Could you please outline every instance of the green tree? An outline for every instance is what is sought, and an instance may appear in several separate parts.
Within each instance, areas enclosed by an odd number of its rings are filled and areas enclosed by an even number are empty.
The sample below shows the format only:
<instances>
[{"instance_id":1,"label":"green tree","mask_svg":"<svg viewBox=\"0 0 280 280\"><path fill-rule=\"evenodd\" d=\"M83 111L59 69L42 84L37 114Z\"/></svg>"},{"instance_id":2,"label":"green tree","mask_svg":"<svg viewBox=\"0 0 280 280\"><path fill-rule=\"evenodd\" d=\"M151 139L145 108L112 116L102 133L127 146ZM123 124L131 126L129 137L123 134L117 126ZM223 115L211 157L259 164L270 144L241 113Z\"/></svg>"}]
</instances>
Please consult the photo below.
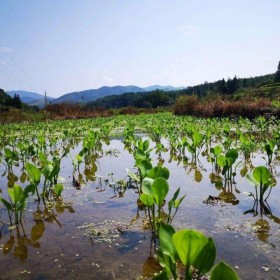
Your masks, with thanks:
<instances>
[{"instance_id":1,"label":"green tree","mask_svg":"<svg viewBox=\"0 0 280 280\"><path fill-rule=\"evenodd\" d=\"M2 89L0 89L0 105L8 106L12 106L13 104L13 99Z\"/></svg>"},{"instance_id":2,"label":"green tree","mask_svg":"<svg viewBox=\"0 0 280 280\"><path fill-rule=\"evenodd\" d=\"M279 60L278 68L276 72L274 81L275 83L279 83L280 81L280 62Z\"/></svg>"},{"instance_id":3,"label":"green tree","mask_svg":"<svg viewBox=\"0 0 280 280\"><path fill-rule=\"evenodd\" d=\"M239 86L238 85L238 81L236 76L231 80L232 79L228 79L227 84L228 91L227 92L228 94L232 94L237 90Z\"/></svg>"},{"instance_id":4,"label":"green tree","mask_svg":"<svg viewBox=\"0 0 280 280\"><path fill-rule=\"evenodd\" d=\"M226 94L227 92L227 87L224 77L220 82L218 87L218 91L223 94Z\"/></svg>"},{"instance_id":5,"label":"green tree","mask_svg":"<svg viewBox=\"0 0 280 280\"><path fill-rule=\"evenodd\" d=\"M13 100L13 105L14 107L19 109L23 107L22 101L21 100L19 96L20 95L15 94Z\"/></svg>"}]
</instances>

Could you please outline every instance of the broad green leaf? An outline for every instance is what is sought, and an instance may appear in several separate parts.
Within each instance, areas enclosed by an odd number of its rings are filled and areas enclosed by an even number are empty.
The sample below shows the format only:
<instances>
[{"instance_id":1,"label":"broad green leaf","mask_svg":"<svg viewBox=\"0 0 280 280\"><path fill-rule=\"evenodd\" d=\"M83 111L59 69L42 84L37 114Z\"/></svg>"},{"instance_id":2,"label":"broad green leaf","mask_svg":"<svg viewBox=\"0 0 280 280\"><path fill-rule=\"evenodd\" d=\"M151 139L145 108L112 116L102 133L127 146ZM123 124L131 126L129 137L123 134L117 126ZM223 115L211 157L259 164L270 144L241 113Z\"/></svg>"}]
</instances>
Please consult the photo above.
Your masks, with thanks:
<instances>
[{"instance_id":1,"label":"broad green leaf","mask_svg":"<svg viewBox=\"0 0 280 280\"><path fill-rule=\"evenodd\" d=\"M180 258L180 259L185 266L189 266L194 264L201 251L202 251L205 245L207 245L208 241L208 240L205 235L198 231L190 229L184 229L177 232L173 235L173 241L176 249Z\"/></svg>"},{"instance_id":2,"label":"broad green leaf","mask_svg":"<svg viewBox=\"0 0 280 280\"><path fill-rule=\"evenodd\" d=\"M149 144L149 140L145 140L143 143L143 150L146 151L148 150L150 142Z\"/></svg>"},{"instance_id":3,"label":"broad green leaf","mask_svg":"<svg viewBox=\"0 0 280 280\"><path fill-rule=\"evenodd\" d=\"M4 148L4 153L5 157L9 159L13 157L13 152L8 148Z\"/></svg>"},{"instance_id":4,"label":"broad green leaf","mask_svg":"<svg viewBox=\"0 0 280 280\"><path fill-rule=\"evenodd\" d=\"M157 257L160 265L163 267L163 271L166 275L164 276L167 278L161 278L164 279L170 279L171 274L173 274L175 280L176 279L177 279L177 273L176 264L169 255L167 255L163 254L160 250L157 253ZM176 274L176 277L175 276Z\"/></svg>"},{"instance_id":5,"label":"broad green leaf","mask_svg":"<svg viewBox=\"0 0 280 280\"><path fill-rule=\"evenodd\" d=\"M257 186L258 184L258 182L253 178L252 174L246 174L246 178L252 185Z\"/></svg>"},{"instance_id":6,"label":"broad green leaf","mask_svg":"<svg viewBox=\"0 0 280 280\"><path fill-rule=\"evenodd\" d=\"M135 157L138 159L145 160L147 157L146 153L144 151L137 149L135 153Z\"/></svg>"},{"instance_id":7,"label":"broad green leaf","mask_svg":"<svg viewBox=\"0 0 280 280\"><path fill-rule=\"evenodd\" d=\"M151 207L155 202L153 197L150 195L144 193L140 195L140 199L147 207Z\"/></svg>"},{"instance_id":8,"label":"broad green leaf","mask_svg":"<svg viewBox=\"0 0 280 280\"><path fill-rule=\"evenodd\" d=\"M150 170L152 169L152 165L150 161L148 160L142 160L138 165L139 168L141 172L142 177L146 177L146 176L149 171Z\"/></svg>"},{"instance_id":9,"label":"broad green leaf","mask_svg":"<svg viewBox=\"0 0 280 280\"><path fill-rule=\"evenodd\" d=\"M29 176L31 182L37 185L40 183L41 173L39 169L34 165L30 163L26 163L25 166L25 168Z\"/></svg>"},{"instance_id":10,"label":"broad green leaf","mask_svg":"<svg viewBox=\"0 0 280 280\"><path fill-rule=\"evenodd\" d=\"M142 182L142 186L141 188L143 193L148 195L152 195L152 193L151 189L152 185L154 182L154 180L150 178L146 177L147 178L144 178Z\"/></svg>"},{"instance_id":11,"label":"broad green leaf","mask_svg":"<svg viewBox=\"0 0 280 280\"><path fill-rule=\"evenodd\" d=\"M266 184L268 183L270 178L271 178L271 175L269 171L266 167L262 166L258 166L253 170L252 175L256 182L260 183L261 184Z\"/></svg>"},{"instance_id":12,"label":"broad green leaf","mask_svg":"<svg viewBox=\"0 0 280 280\"><path fill-rule=\"evenodd\" d=\"M215 147L210 149L210 152L214 154L216 158L217 157L221 154L222 150L222 147L218 145L219 146L215 146Z\"/></svg>"},{"instance_id":13,"label":"broad green leaf","mask_svg":"<svg viewBox=\"0 0 280 280\"><path fill-rule=\"evenodd\" d=\"M195 147L200 147L201 144L203 139L203 135L199 134L197 131L193 133L192 137L193 143Z\"/></svg>"},{"instance_id":14,"label":"broad green leaf","mask_svg":"<svg viewBox=\"0 0 280 280\"><path fill-rule=\"evenodd\" d=\"M57 176L58 176L58 175L60 171L60 164L59 163L55 163L53 169L50 174L49 177L49 178L53 178Z\"/></svg>"},{"instance_id":15,"label":"broad green leaf","mask_svg":"<svg viewBox=\"0 0 280 280\"><path fill-rule=\"evenodd\" d=\"M226 164L227 163L226 158L224 155L220 155L220 157L219 155L217 159L217 163L220 167L224 167Z\"/></svg>"},{"instance_id":16,"label":"broad green leaf","mask_svg":"<svg viewBox=\"0 0 280 280\"><path fill-rule=\"evenodd\" d=\"M21 187L19 185L15 184L14 185L12 188L8 188L8 193L13 203L16 204L21 200L23 191Z\"/></svg>"},{"instance_id":17,"label":"broad green leaf","mask_svg":"<svg viewBox=\"0 0 280 280\"><path fill-rule=\"evenodd\" d=\"M61 194L64 188L62 184L56 184L53 189L54 192L57 196L61 196Z\"/></svg>"},{"instance_id":18,"label":"broad green leaf","mask_svg":"<svg viewBox=\"0 0 280 280\"><path fill-rule=\"evenodd\" d=\"M155 179L161 177L166 179L167 181L169 177L169 171L166 167L158 166L157 166L153 168L147 173L147 177Z\"/></svg>"},{"instance_id":19,"label":"broad green leaf","mask_svg":"<svg viewBox=\"0 0 280 280\"><path fill-rule=\"evenodd\" d=\"M32 196L35 192L36 188L37 187L33 184L30 184L24 188L23 193L24 191L24 196L27 198L29 195L30 192Z\"/></svg>"},{"instance_id":20,"label":"broad green leaf","mask_svg":"<svg viewBox=\"0 0 280 280\"><path fill-rule=\"evenodd\" d=\"M167 180L161 177L160 177L156 179L155 180L151 188L152 194L155 200L156 204L160 206L162 205L167 194L169 190L169 186Z\"/></svg>"},{"instance_id":21,"label":"broad green leaf","mask_svg":"<svg viewBox=\"0 0 280 280\"><path fill-rule=\"evenodd\" d=\"M160 251L165 255L166 255L170 256L173 262L177 261L178 259L178 255L175 247L173 241L172 237L175 233L175 229L170 225L165 223L161 223L160 226L159 231Z\"/></svg>"},{"instance_id":22,"label":"broad green leaf","mask_svg":"<svg viewBox=\"0 0 280 280\"><path fill-rule=\"evenodd\" d=\"M205 274L210 271L212 267L214 264L216 256L216 248L212 238L208 238L208 243L207 243L199 254L194 263L193 266L197 269L202 273Z\"/></svg>"},{"instance_id":23,"label":"broad green leaf","mask_svg":"<svg viewBox=\"0 0 280 280\"><path fill-rule=\"evenodd\" d=\"M226 153L225 157L226 155L227 165L229 166L233 165L238 157L238 153L237 150L233 149L231 149Z\"/></svg>"},{"instance_id":24,"label":"broad green leaf","mask_svg":"<svg viewBox=\"0 0 280 280\"><path fill-rule=\"evenodd\" d=\"M49 163L48 165L47 163L46 167L45 165L41 171L41 175L42 174L46 177L48 178L53 169L53 165Z\"/></svg>"},{"instance_id":25,"label":"broad green leaf","mask_svg":"<svg viewBox=\"0 0 280 280\"><path fill-rule=\"evenodd\" d=\"M210 280L239 280L238 274L234 271L232 267L225 263L226 262L221 261L215 266L211 272Z\"/></svg>"},{"instance_id":26,"label":"broad green leaf","mask_svg":"<svg viewBox=\"0 0 280 280\"><path fill-rule=\"evenodd\" d=\"M39 158L42 163L44 163L44 165L48 162L47 155L45 153L41 152L39 152Z\"/></svg>"}]
</instances>

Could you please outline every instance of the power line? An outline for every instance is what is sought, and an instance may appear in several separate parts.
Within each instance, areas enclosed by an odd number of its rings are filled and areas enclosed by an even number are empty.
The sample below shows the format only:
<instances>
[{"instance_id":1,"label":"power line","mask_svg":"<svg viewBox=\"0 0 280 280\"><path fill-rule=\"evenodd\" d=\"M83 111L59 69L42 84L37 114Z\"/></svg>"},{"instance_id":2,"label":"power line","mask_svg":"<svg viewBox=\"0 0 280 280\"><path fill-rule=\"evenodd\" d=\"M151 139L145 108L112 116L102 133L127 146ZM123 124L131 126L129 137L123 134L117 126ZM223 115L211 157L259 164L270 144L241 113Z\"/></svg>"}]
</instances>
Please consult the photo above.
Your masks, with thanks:
<instances>
[{"instance_id":1,"label":"power line","mask_svg":"<svg viewBox=\"0 0 280 280\"><path fill-rule=\"evenodd\" d=\"M5 66L5 68L1 67L2 73L4 72L4 75L9 76L9 77L23 85L27 86L27 88L37 91L42 92L43 90L38 84L34 82L30 76L15 62L15 60L6 53L0 51L0 62L2 59L2 61Z\"/></svg>"}]
</instances>

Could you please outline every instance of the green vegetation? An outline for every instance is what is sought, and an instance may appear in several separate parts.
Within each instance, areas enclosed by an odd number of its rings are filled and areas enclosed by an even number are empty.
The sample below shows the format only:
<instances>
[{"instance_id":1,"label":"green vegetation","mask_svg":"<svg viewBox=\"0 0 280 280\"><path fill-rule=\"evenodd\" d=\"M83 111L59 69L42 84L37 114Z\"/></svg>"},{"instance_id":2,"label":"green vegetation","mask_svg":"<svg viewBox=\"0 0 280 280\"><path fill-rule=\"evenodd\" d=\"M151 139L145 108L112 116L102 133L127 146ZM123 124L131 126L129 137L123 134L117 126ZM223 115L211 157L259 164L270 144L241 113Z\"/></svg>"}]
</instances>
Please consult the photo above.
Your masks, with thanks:
<instances>
[{"instance_id":1,"label":"green vegetation","mask_svg":"<svg viewBox=\"0 0 280 280\"><path fill-rule=\"evenodd\" d=\"M5 245L3 251L6 255L14 248L14 255L24 262L28 257L27 244L36 247L45 230L44 222L55 223L61 227L56 215L66 209L71 213L76 212L66 200L65 194L69 189L69 182L61 177L64 167L63 162L71 162L67 167L67 177L71 178L71 186L82 193L84 185L91 183L98 185L98 192L102 193L107 187L113 191L113 198L121 198L129 193L137 206L137 215L131 219L130 226L138 219L151 238L150 255L157 267L156 275L149 273L148 277L155 279L227 279L239 279L233 268L223 261L215 264L217 252L214 240L196 229L184 228L177 219L182 208L192 202L188 193L192 191L184 186L189 183L172 186L172 176L176 175L176 167L170 168L172 162L184 168L186 174L199 184L208 180L209 184L218 195L210 195L203 203L213 206L219 205L219 203L237 205L243 196L250 197L254 206L241 214L250 215L252 219L257 219L252 226L257 229L256 235L263 243L268 241L270 227L269 222L280 224L280 219L272 213L269 203L273 189L277 184L280 143L280 108L277 99L280 95L280 83L277 79L280 68L275 74L247 79L232 79L203 84L178 91L170 91L166 92L158 90L148 93L128 93L116 96L109 96L83 106L70 104L53 104L36 114L20 100L19 96L9 97L4 91L0 91L1 118L0 131L0 165L5 184L0 189L1 224L0 237L4 227L10 234L10 238ZM99 162L104 156L117 157L119 152L117 149L103 150L114 138L121 138L125 152L129 154L134 162L134 167L130 166L123 175L122 179L116 179L112 172L105 177L98 176ZM254 186L255 192L250 191L252 187L248 184L249 192L240 192L237 187L237 182L244 177ZM34 224L29 239L25 233L24 224L28 224L26 217L32 212ZM17 124L17 121L28 121L45 120L43 122ZM208 164L209 178L205 178L205 164ZM16 244L12 233L15 228L17 235ZM162 111L171 110L171 105L174 114ZM94 231L97 237L101 232Z\"/></svg>"},{"instance_id":2,"label":"green vegetation","mask_svg":"<svg viewBox=\"0 0 280 280\"><path fill-rule=\"evenodd\" d=\"M172 226L162 223L161 222L159 233L160 244L159 251L159 261L164 270L157 276L152 279L170 279L172 274L173 279L182 279L178 276L179 272L176 263L180 261L184 266L185 269L184 274L186 280L198 279L211 270L210 279L213 280L225 279L232 280L238 280L239 278L236 272L228 265L222 261L213 268L216 256L216 249L212 238L208 238L201 232L191 229L184 229L176 232Z\"/></svg>"},{"instance_id":3,"label":"green vegetation","mask_svg":"<svg viewBox=\"0 0 280 280\"><path fill-rule=\"evenodd\" d=\"M210 272L210 279L239 279L231 267L222 261L214 266L216 252L214 241L195 229L176 229L171 226L183 203L188 204L187 193L183 186L172 187L169 182L171 171L165 166L163 154L169 153L169 160L184 165L188 173L194 172L194 181L201 182L203 169L201 159L205 160L212 165L212 172L209 177L210 182L220 193L218 199L234 205L240 203L234 193L235 179L239 170L241 178L245 176L255 186L256 194L248 193L255 198L253 209L243 213L259 213L256 209L259 200L262 212L278 224L278 218L273 215L266 203L276 183L274 173L278 161L280 123L278 119L259 117L253 120L242 118L231 120L227 118L219 119L202 119L189 116L176 117L170 113L162 113L153 115L123 116L89 119L42 122L34 124L13 124L0 126L0 163L5 171L2 175L7 177L7 190L2 189L1 200L10 222L1 217L2 222L19 227L23 221L29 201L35 198L39 208L42 202L47 217L51 216L59 224L53 213L55 209L67 208L73 210L63 202L64 182L60 176L62 167L61 163L64 158L72 158L72 168L73 186L80 190L84 183L98 180L113 189L116 196L123 197L128 190L134 190L138 208L137 217L142 213L146 227L151 230L151 234L154 244L159 244L159 249L155 251L155 258L161 267L161 273L154 279L170 279L171 275L176 279L180 278L181 270L177 264L181 262L184 266L184 279L199 279ZM98 178L96 174L98 167L98 159L104 155L103 144L109 144L112 136L119 136L123 138L124 148L134 157L135 171L127 170L127 176L121 180L115 180L111 174L111 182L106 178ZM257 154L260 159L264 157L266 166L253 166L252 160ZM268 226L262 215L258 227ZM212 197L206 203L214 203ZM240 194L235 186L236 194ZM141 134L145 133L146 140ZM198 99L191 97L193 101ZM113 155L115 151L109 151Z\"/></svg>"}]
</instances>

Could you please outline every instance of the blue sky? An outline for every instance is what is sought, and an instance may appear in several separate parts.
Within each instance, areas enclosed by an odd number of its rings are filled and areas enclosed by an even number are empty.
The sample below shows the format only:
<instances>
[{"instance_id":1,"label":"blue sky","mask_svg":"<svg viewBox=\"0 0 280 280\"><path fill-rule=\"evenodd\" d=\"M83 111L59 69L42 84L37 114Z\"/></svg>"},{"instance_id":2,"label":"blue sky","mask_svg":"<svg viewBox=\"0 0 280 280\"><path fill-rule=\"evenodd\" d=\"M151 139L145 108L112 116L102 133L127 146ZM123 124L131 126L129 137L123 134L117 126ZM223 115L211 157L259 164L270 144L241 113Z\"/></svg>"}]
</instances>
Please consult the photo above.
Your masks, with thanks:
<instances>
[{"instance_id":1,"label":"blue sky","mask_svg":"<svg viewBox=\"0 0 280 280\"><path fill-rule=\"evenodd\" d=\"M186 86L231 77L248 77L275 72L280 58L280 0L206 0L202 1L176 0L98 0L0 0L0 87L7 91L21 89L42 93L46 89L48 94L55 97L69 92L101 87L101 86L128 85L148 86L153 84L180 86Z\"/></svg>"}]
</instances>

